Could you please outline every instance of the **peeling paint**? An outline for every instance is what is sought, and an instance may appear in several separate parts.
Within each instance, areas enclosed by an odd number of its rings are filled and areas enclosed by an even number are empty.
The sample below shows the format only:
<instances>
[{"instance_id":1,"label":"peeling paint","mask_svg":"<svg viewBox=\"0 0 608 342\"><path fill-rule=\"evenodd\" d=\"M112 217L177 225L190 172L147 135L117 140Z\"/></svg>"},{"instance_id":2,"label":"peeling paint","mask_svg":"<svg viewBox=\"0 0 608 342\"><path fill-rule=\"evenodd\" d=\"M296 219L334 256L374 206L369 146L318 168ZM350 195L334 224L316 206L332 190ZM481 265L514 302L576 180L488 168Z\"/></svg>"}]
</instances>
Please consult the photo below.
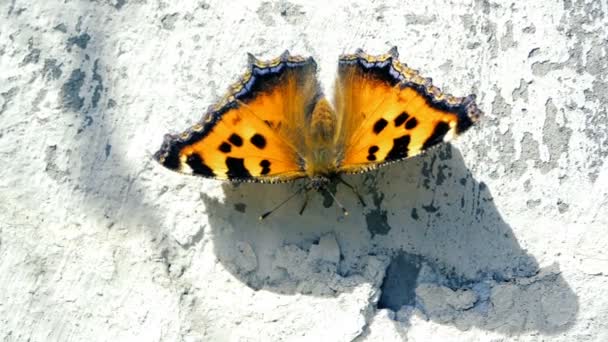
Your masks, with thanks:
<instances>
[{"instance_id":1,"label":"peeling paint","mask_svg":"<svg viewBox=\"0 0 608 342\"><path fill-rule=\"evenodd\" d=\"M66 48L67 51L72 51L72 46L76 46L83 50L86 49L91 38L90 34L84 33L83 34L76 36L75 36L68 38Z\"/></svg>"},{"instance_id":2,"label":"peeling paint","mask_svg":"<svg viewBox=\"0 0 608 342\"><path fill-rule=\"evenodd\" d=\"M401 252L392 258L387 270L381 286L382 293L378 303L378 308L388 308L394 311L398 311L402 307L406 305L411 305L415 304L417 279L421 268L421 259L419 256Z\"/></svg>"},{"instance_id":3,"label":"peeling paint","mask_svg":"<svg viewBox=\"0 0 608 342\"><path fill-rule=\"evenodd\" d=\"M79 111L83 107L84 103L84 98L80 96L80 91L84 83L85 73L79 69L73 70L68 79L63 85L61 91L61 96L62 102L64 107L74 111Z\"/></svg>"},{"instance_id":4,"label":"peeling paint","mask_svg":"<svg viewBox=\"0 0 608 342\"><path fill-rule=\"evenodd\" d=\"M548 148L550 157L548 162L543 164L541 169L544 174L558 167L558 161L562 154L567 154L570 140L573 130L567 127L567 122L563 125L558 125L557 118L558 109L553 102L552 98L549 98L545 105L545 109L546 115L543 127L543 143ZM565 114L564 117L566 119Z\"/></svg>"}]
</instances>

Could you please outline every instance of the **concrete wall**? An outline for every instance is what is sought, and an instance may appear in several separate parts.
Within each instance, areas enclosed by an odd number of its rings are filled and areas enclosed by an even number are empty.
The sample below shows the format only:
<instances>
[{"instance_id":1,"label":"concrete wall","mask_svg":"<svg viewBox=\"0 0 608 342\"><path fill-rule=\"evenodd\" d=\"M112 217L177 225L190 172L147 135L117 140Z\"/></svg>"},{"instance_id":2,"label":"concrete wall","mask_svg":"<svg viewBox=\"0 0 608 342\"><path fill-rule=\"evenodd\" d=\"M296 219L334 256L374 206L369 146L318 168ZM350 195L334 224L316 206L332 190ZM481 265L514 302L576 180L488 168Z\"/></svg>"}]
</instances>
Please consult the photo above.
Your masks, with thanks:
<instances>
[{"instance_id":1,"label":"concrete wall","mask_svg":"<svg viewBox=\"0 0 608 342\"><path fill-rule=\"evenodd\" d=\"M608 166L607 1L351 1L236 1L224 2L140 0L58 1L0 1L0 215L0 336L5 341L97 340L196 341L314 340L320 336L332 341L427 340L608 340L608 265L607 202ZM256 217L294 191L294 185L229 184L177 175L162 168L151 159L166 132L182 130L197 120L245 68L246 52L271 59L287 48L293 53L315 56L326 91L330 94L338 55L361 47L372 53L382 53L398 45L402 59L454 95L478 94L478 102L486 114L484 121L452 145L365 175L348 177L363 193L369 207L359 206L353 193L339 185L337 194L352 213L341 222L329 199L315 194L304 216L297 215L301 200L294 200L261 224Z\"/></svg>"}]
</instances>

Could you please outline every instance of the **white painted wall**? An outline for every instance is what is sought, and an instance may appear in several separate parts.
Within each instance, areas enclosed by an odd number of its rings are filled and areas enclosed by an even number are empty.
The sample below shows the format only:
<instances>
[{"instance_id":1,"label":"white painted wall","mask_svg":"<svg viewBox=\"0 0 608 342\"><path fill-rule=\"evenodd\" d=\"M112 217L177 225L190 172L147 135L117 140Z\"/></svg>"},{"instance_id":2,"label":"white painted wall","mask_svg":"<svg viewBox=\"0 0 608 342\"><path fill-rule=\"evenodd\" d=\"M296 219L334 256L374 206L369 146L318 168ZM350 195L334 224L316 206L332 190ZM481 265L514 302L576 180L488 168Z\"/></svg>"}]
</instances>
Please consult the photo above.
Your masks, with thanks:
<instances>
[{"instance_id":1,"label":"white painted wall","mask_svg":"<svg viewBox=\"0 0 608 342\"><path fill-rule=\"evenodd\" d=\"M5 1L0 2L0 289L0 336L5 341L70 341L93 340L190 341L325 340L329 341L428 340L496 341L503 340L608 341L608 240L607 227L608 141L607 1L424 2L380 1L232 1L228 2L115 0L91 1ZM287 48L293 53L315 56L327 94L331 89L338 55L361 47L372 53L381 53L398 45L402 59L454 95L476 93L486 119L453 145L370 174L347 178L361 189L369 206L362 209L349 189L338 187L338 194L352 214L338 223L335 207L324 208L322 196L315 195L303 217L296 214L301 203L294 201L261 224L256 217L294 191L291 185L227 184L177 175L160 167L151 158L167 131L180 131L197 120L245 68L246 52L271 59Z\"/></svg>"}]
</instances>

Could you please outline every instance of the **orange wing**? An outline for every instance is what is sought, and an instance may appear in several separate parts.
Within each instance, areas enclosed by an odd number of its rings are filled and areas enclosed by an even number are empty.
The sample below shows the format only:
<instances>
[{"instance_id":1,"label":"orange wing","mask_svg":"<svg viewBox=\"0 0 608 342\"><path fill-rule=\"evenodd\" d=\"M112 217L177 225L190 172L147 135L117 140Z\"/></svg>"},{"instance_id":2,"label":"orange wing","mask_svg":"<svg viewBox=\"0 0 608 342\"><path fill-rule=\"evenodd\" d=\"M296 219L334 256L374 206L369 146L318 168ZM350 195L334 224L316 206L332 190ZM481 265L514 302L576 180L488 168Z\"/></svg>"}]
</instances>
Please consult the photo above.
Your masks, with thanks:
<instances>
[{"instance_id":1,"label":"orange wing","mask_svg":"<svg viewBox=\"0 0 608 342\"><path fill-rule=\"evenodd\" d=\"M393 48L386 54L378 56L370 56L359 50L354 54L341 56L339 63L338 76L335 88L335 99L339 131L337 139L339 171L350 173L362 172L391 162L401 160L418 154L442 142L447 141L467 130L482 115L474 101L474 94L462 99L443 93L436 87L431 84L431 80L423 78L415 71L399 63L397 49Z\"/></svg>"},{"instance_id":2,"label":"orange wing","mask_svg":"<svg viewBox=\"0 0 608 342\"><path fill-rule=\"evenodd\" d=\"M279 182L307 176L305 175L301 149L304 141L302 125L321 95L316 77L316 65L313 59L291 56L287 51L278 58L267 62L257 60L250 55L250 68L242 78L232 86L230 92L216 105L212 107L203 120L179 135L167 135L159 151L155 154L155 158L167 168L184 173L189 173L205 177L238 181Z\"/></svg>"}]
</instances>

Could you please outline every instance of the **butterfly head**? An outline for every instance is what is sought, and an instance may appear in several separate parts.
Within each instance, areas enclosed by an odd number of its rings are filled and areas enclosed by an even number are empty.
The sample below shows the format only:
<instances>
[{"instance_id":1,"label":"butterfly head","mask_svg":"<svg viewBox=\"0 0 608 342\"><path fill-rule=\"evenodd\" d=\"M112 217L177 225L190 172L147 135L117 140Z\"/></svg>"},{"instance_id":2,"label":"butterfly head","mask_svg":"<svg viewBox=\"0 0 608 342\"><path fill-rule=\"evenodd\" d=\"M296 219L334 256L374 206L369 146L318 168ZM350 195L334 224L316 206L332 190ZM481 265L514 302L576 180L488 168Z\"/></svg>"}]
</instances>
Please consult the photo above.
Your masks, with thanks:
<instances>
[{"instance_id":1,"label":"butterfly head","mask_svg":"<svg viewBox=\"0 0 608 342\"><path fill-rule=\"evenodd\" d=\"M315 176L311 178L308 185L308 188L312 190L320 191L324 189L332 182L330 178L323 176Z\"/></svg>"}]
</instances>

